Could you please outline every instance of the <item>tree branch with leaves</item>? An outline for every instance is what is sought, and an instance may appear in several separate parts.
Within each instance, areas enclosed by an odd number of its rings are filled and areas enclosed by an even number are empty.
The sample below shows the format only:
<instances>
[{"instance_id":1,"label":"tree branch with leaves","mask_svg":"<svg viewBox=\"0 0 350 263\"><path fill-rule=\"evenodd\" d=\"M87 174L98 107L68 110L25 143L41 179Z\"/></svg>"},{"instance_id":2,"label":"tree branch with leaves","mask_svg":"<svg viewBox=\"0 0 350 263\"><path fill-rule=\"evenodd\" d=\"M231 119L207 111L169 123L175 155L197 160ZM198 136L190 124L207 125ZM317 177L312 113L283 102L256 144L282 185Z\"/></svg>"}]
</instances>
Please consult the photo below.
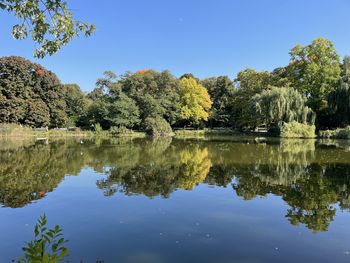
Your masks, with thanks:
<instances>
[{"instance_id":1,"label":"tree branch with leaves","mask_svg":"<svg viewBox=\"0 0 350 263\"><path fill-rule=\"evenodd\" d=\"M7 11L19 19L19 23L14 25L12 31L12 36L16 39L25 39L30 36L34 42L38 44L38 46L34 52L34 57L39 58L54 54L67 44L75 37L82 35L89 36L95 31L95 25L85 23L74 18L72 13L68 7L66 2L61 0L0 0L0 9Z\"/></svg>"}]
</instances>

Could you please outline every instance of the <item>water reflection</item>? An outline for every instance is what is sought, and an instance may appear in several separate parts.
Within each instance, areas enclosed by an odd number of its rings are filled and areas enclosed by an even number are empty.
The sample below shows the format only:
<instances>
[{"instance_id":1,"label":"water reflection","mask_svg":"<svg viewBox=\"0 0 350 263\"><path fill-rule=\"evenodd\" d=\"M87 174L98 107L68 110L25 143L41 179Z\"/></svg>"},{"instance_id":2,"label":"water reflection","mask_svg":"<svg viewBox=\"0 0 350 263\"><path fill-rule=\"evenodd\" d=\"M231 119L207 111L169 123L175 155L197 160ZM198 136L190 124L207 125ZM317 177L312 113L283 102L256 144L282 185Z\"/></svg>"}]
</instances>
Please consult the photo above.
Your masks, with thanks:
<instances>
[{"instance_id":1,"label":"water reflection","mask_svg":"<svg viewBox=\"0 0 350 263\"><path fill-rule=\"evenodd\" d=\"M189 190L193 188L198 184L205 180L209 172L211 165L211 161L209 158L209 153L207 148L194 143L189 143L179 147L170 147L170 142L161 140L149 142L142 157L142 162L132 163L135 165L127 165L119 164L108 171L108 178L97 181L97 186L104 191L105 195L111 195L118 191L128 194L143 194L150 197L160 195L164 197L169 197L172 192L179 188Z\"/></svg>"},{"instance_id":2,"label":"water reflection","mask_svg":"<svg viewBox=\"0 0 350 263\"><path fill-rule=\"evenodd\" d=\"M313 231L326 231L335 217L337 208L348 211L350 207L350 154L341 142L329 142L310 140L292 140L270 141L259 145L251 141L226 141L222 140L198 141L184 141L169 138L154 140L137 139L91 140L66 140L54 141L47 144L42 142L14 142L2 141L0 145L0 201L2 206L15 208L22 207L45 196L49 192L54 190L67 175L73 176L78 175L83 168L88 166L105 175L95 183L106 197L121 193L127 195L144 195L150 197L161 196L168 199L177 189L192 190L200 183L224 187L231 187L236 194L244 200L249 200L270 194L280 196L289 206L286 212L286 217L292 225L303 224Z\"/></svg>"}]
</instances>

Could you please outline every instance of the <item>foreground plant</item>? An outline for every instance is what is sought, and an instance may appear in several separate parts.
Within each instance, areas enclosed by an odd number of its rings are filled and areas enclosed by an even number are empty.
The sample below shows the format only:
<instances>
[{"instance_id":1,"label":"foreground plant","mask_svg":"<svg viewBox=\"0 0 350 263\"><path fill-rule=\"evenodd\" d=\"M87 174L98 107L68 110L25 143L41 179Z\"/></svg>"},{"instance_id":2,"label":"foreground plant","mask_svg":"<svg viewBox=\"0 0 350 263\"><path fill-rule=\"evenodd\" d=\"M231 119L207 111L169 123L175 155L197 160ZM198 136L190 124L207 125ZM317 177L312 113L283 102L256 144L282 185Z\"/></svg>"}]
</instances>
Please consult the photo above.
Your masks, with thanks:
<instances>
[{"instance_id":1,"label":"foreground plant","mask_svg":"<svg viewBox=\"0 0 350 263\"><path fill-rule=\"evenodd\" d=\"M46 225L47 223L46 214L40 217L36 225L34 230L35 236L34 240L30 241L23 249L24 253L24 258L20 258L17 263L55 263L62 262L64 258L68 257L68 251L64 244L68 241L63 238L62 230L57 224L53 229L48 229Z\"/></svg>"}]
</instances>

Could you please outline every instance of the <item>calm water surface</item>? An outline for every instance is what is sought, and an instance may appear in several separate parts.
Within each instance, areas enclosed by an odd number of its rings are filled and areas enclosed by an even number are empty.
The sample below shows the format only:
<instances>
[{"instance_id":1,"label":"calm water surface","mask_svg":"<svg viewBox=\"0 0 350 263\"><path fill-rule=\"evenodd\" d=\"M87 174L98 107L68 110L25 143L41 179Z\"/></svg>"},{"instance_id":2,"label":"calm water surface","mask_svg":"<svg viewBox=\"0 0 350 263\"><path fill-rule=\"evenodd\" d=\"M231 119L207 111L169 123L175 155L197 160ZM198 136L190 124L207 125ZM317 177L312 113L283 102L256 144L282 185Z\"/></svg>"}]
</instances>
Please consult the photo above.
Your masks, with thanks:
<instances>
[{"instance_id":1,"label":"calm water surface","mask_svg":"<svg viewBox=\"0 0 350 263\"><path fill-rule=\"evenodd\" d=\"M256 144L253 139L240 139L227 137L208 140L184 140L170 139L154 140L138 139L92 140L67 140L46 142L16 141L0 141L0 262L8 262L22 255L21 249L25 243L33 238L33 228L39 216L46 213L50 225L60 224L69 242L67 246L70 252L69 262L94 262L99 259L108 262L216 262L350 262L350 143L338 141L274 140Z\"/></svg>"}]
</instances>

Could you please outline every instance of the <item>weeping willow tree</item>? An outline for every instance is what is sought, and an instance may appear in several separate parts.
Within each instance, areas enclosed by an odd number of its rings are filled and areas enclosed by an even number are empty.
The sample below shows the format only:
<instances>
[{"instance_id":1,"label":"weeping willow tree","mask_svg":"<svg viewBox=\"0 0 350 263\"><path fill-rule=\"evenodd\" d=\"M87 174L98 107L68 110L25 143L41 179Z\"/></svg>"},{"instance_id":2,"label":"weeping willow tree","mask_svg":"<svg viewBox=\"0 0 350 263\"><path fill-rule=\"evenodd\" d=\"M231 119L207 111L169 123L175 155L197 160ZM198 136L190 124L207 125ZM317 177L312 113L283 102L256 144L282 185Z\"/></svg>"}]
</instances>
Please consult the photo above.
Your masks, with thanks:
<instances>
[{"instance_id":1,"label":"weeping willow tree","mask_svg":"<svg viewBox=\"0 0 350 263\"><path fill-rule=\"evenodd\" d=\"M280 127L284 122L287 123L294 121L306 124L314 124L315 118L315 113L306 105L307 101L306 97L293 88L285 87L280 88L276 87L271 87L267 90L265 90L260 93L255 95L251 100L252 112L255 116L257 126L264 124L269 128L274 127Z\"/></svg>"},{"instance_id":2,"label":"weeping willow tree","mask_svg":"<svg viewBox=\"0 0 350 263\"><path fill-rule=\"evenodd\" d=\"M344 58L342 69L342 76L339 87L333 92L329 95L328 99L328 103L331 110L333 114L334 123L336 127L344 127L350 124L350 119L350 57L348 56Z\"/></svg>"}]
</instances>

